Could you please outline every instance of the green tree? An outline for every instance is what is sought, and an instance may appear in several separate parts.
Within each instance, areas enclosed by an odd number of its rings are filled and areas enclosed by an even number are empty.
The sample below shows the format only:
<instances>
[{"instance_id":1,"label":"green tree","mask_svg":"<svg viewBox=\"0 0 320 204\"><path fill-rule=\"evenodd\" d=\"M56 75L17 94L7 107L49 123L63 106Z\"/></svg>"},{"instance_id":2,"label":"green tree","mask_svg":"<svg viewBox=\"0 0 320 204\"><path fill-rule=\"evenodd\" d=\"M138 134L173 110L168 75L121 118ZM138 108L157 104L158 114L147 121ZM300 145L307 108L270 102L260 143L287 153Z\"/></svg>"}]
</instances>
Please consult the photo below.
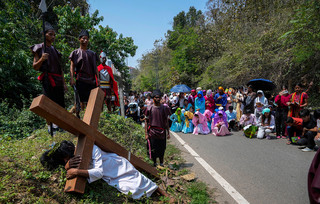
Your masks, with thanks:
<instances>
[{"instance_id":1,"label":"green tree","mask_svg":"<svg viewBox=\"0 0 320 204\"><path fill-rule=\"evenodd\" d=\"M22 97L29 98L30 96L34 96L41 90L36 78L36 71L33 70L32 65L32 58L29 46L35 43L38 35L38 31L40 28L40 24L34 23L38 21L32 12L32 8L28 2L20 0L15 1L1 1L0 20L0 96L0 101L7 99L8 103L12 105L16 103L18 107L22 107Z\"/></svg>"}]
</instances>

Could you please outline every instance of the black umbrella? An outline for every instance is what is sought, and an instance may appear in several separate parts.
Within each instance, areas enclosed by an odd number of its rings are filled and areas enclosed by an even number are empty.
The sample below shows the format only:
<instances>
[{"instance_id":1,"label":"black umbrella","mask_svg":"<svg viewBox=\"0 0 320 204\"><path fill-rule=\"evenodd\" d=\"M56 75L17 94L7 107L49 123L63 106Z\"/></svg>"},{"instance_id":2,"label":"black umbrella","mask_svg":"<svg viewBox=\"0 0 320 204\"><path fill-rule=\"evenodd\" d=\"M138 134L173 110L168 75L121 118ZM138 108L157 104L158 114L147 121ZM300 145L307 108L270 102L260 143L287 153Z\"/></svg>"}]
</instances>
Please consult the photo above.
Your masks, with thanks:
<instances>
[{"instance_id":1,"label":"black umbrella","mask_svg":"<svg viewBox=\"0 0 320 204\"><path fill-rule=\"evenodd\" d=\"M272 90L276 88L276 86L272 81L265 79L260 78L258 79L253 79L248 82L247 85L251 85L254 89L259 90Z\"/></svg>"}]
</instances>

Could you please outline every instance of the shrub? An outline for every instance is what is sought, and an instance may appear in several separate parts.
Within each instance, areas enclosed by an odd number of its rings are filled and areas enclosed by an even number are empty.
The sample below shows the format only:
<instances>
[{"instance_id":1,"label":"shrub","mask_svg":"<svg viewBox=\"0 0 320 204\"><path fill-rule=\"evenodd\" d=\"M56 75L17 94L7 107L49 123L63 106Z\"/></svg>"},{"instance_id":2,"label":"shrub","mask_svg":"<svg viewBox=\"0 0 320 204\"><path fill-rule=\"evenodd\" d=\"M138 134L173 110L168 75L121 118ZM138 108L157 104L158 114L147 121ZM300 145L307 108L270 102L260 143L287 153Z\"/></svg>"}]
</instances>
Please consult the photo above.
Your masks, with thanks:
<instances>
[{"instance_id":1,"label":"shrub","mask_svg":"<svg viewBox=\"0 0 320 204\"><path fill-rule=\"evenodd\" d=\"M41 119L40 117L33 113L28 109L29 105L25 105L27 104L26 100L24 100L24 105L22 109L19 109L14 106L10 107L9 103L6 101L2 101L0 104L0 141L3 140L19 139L27 137L35 130L39 128L45 124L45 120Z\"/></svg>"}]
</instances>

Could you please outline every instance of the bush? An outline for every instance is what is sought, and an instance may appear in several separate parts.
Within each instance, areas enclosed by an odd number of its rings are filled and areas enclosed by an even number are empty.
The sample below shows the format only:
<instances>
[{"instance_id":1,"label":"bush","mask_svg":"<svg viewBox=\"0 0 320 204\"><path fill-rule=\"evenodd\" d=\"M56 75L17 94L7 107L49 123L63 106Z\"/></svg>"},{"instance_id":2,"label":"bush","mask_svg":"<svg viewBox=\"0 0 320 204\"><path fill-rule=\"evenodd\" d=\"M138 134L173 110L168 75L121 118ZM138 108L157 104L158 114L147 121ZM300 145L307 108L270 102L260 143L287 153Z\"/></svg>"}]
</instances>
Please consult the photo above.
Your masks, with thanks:
<instances>
[{"instance_id":1,"label":"bush","mask_svg":"<svg viewBox=\"0 0 320 204\"><path fill-rule=\"evenodd\" d=\"M146 141L144 137L144 130L140 125L136 123L130 118L126 118L119 116L121 115L109 114L104 111L100 118L99 127L99 131L114 141L122 145L126 149L130 151L133 155L147 157L146 154L147 151L146 146Z\"/></svg>"},{"instance_id":2,"label":"bush","mask_svg":"<svg viewBox=\"0 0 320 204\"><path fill-rule=\"evenodd\" d=\"M24 98L24 105L22 109L18 109L14 106L15 107L10 107L9 103L6 101L2 101L0 104L0 141L3 140L19 139L27 137L35 130L38 129L45 124L45 121L35 114L33 113L28 109L29 105L25 105L28 104Z\"/></svg>"}]
</instances>

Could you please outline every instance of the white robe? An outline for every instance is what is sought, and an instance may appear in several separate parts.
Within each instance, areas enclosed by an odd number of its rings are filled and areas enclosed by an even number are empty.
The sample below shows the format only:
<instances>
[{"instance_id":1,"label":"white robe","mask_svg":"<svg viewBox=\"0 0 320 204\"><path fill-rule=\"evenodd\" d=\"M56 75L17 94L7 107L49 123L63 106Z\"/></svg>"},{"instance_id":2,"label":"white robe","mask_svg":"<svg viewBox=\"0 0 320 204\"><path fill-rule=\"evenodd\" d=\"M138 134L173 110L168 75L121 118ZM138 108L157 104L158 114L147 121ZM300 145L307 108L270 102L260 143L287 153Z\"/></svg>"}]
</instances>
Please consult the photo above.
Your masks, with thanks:
<instances>
[{"instance_id":1,"label":"white robe","mask_svg":"<svg viewBox=\"0 0 320 204\"><path fill-rule=\"evenodd\" d=\"M114 153L109 153L102 151L98 146L94 145L92 153L92 159L88 171L89 175L88 182L90 183L102 178L105 181L111 186L115 187L121 192L127 195L130 191L132 199L138 199L144 195L148 197L152 195L152 194L158 187L157 185L138 171L134 167L129 161L122 157Z\"/></svg>"}]
</instances>

